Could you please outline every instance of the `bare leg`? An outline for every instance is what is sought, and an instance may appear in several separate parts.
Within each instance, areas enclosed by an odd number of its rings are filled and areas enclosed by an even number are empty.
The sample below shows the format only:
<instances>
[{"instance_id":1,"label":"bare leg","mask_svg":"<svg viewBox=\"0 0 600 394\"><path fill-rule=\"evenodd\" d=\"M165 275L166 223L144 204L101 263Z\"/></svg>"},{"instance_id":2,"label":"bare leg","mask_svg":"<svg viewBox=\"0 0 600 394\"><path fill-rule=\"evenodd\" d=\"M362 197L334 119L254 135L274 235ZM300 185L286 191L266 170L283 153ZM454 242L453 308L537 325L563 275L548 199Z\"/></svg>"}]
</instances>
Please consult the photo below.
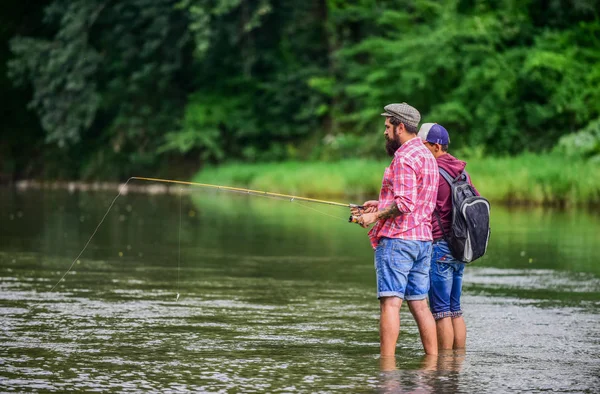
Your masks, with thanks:
<instances>
[{"instance_id":1,"label":"bare leg","mask_svg":"<svg viewBox=\"0 0 600 394\"><path fill-rule=\"evenodd\" d=\"M416 300L408 301L409 308L418 326L425 353L429 355L438 355L438 348L436 330L436 324L434 319L428 306L427 302L424 298L423 300Z\"/></svg>"},{"instance_id":2,"label":"bare leg","mask_svg":"<svg viewBox=\"0 0 600 394\"><path fill-rule=\"evenodd\" d=\"M466 325L463 317L461 315L460 317L452 318L452 323L454 334L453 349L460 349L465 348L466 344Z\"/></svg>"},{"instance_id":3,"label":"bare leg","mask_svg":"<svg viewBox=\"0 0 600 394\"><path fill-rule=\"evenodd\" d=\"M453 349L455 338L453 324L451 317L446 317L436 321L438 344L440 350L446 350Z\"/></svg>"},{"instance_id":4,"label":"bare leg","mask_svg":"<svg viewBox=\"0 0 600 394\"><path fill-rule=\"evenodd\" d=\"M380 352L381 356L394 356L397 342L400 330L400 317L399 313L402 302L402 299L395 297L382 297L380 300Z\"/></svg>"}]
</instances>

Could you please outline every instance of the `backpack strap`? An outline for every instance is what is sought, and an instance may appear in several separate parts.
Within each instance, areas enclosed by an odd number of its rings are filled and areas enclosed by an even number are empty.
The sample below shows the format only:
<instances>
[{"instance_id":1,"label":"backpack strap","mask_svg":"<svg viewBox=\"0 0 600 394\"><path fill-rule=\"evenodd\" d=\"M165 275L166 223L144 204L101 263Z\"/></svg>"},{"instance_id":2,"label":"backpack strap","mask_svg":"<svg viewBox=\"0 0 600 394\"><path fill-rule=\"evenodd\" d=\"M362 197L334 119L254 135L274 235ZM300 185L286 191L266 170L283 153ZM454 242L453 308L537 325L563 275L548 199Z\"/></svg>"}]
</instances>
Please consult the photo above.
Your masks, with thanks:
<instances>
[{"instance_id":1,"label":"backpack strap","mask_svg":"<svg viewBox=\"0 0 600 394\"><path fill-rule=\"evenodd\" d=\"M439 213L437 210L436 208L433 212L437 219L438 224L441 230L443 235L443 239L449 244L449 239L447 234L443 227Z\"/></svg>"},{"instance_id":2,"label":"backpack strap","mask_svg":"<svg viewBox=\"0 0 600 394\"><path fill-rule=\"evenodd\" d=\"M452 177L447 171L440 167L438 167L439 172L442 176L448 183L451 187L455 182L459 181L464 175L466 181L470 184L470 178L468 174L465 169L459 173L457 177Z\"/></svg>"},{"instance_id":3,"label":"backpack strap","mask_svg":"<svg viewBox=\"0 0 600 394\"><path fill-rule=\"evenodd\" d=\"M438 167L439 172L442 177L446 180L450 187L451 188L453 187L452 186L455 181L453 178L447 171L440 167ZM444 229L443 225L442 224L440 215L437 209L437 207L433 212L436 217L439 226L443 234L443 237L445 241L449 243L449 240L448 235Z\"/></svg>"},{"instance_id":4,"label":"backpack strap","mask_svg":"<svg viewBox=\"0 0 600 394\"><path fill-rule=\"evenodd\" d=\"M439 172L442 177L447 181L450 186L455 182L455 180L447 171L440 167L438 167ZM461 174L462 176L462 173Z\"/></svg>"}]
</instances>

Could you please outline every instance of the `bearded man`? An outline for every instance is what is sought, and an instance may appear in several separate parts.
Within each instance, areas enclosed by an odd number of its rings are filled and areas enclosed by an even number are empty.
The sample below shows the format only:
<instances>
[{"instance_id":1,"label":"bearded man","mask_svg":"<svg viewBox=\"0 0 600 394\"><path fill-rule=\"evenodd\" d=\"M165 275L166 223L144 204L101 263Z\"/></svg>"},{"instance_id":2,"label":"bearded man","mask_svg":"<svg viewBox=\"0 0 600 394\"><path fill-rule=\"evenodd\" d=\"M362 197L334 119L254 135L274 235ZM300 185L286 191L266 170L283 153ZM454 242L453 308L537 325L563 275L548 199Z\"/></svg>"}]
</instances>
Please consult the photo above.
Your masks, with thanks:
<instances>
[{"instance_id":1,"label":"bearded man","mask_svg":"<svg viewBox=\"0 0 600 394\"><path fill-rule=\"evenodd\" d=\"M375 263L377 282L377 293L380 303L380 352L382 357L394 356L400 329L400 310L403 300L407 301L410 310L418 326L421 340L426 354L437 354L438 348L435 322L426 300L430 284L429 274L432 249L432 229L431 220L436 201L439 177L436 161L417 134L420 114L416 109L405 103L384 106L386 150L393 158L390 166L385 169L379 199L365 202L363 210L353 208L352 213L358 216L358 223L365 228L375 223L368 236L375 251Z\"/></svg>"}]
</instances>

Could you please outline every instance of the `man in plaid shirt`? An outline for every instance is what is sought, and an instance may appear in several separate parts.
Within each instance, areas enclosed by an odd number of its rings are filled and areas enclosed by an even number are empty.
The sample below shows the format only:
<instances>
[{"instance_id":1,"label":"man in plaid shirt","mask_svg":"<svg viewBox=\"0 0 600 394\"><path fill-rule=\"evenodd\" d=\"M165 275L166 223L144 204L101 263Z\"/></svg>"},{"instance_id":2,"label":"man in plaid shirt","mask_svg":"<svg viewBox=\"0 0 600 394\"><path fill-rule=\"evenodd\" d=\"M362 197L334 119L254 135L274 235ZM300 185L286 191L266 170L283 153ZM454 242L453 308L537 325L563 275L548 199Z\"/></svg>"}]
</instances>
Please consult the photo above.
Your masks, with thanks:
<instances>
[{"instance_id":1,"label":"man in plaid shirt","mask_svg":"<svg viewBox=\"0 0 600 394\"><path fill-rule=\"evenodd\" d=\"M385 126L386 150L393 159L390 166L386 168L378 201L368 201L364 203L365 210L354 209L352 213L359 216L359 224L365 228L376 222L368 234L374 249L378 297L380 301L380 351L382 356L394 356L400 329L400 309L403 299L407 300L409 308L418 326L422 343L426 354L437 354L436 326L426 300L429 288L429 276L432 241L431 215L435 207L439 176L436 160L417 135L420 113L407 103L386 105L382 115L386 117Z\"/></svg>"}]
</instances>

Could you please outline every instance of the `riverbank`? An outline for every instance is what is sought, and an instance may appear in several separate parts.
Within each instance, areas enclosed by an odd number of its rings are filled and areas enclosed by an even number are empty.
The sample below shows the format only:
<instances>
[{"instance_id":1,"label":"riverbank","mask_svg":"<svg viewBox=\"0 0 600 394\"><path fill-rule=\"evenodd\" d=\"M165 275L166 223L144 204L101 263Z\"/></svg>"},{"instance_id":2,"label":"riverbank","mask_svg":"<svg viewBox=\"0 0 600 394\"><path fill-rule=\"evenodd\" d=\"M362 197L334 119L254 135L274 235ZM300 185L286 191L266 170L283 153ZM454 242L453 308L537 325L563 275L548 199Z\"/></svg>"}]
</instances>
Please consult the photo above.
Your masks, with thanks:
<instances>
[{"instance_id":1,"label":"riverbank","mask_svg":"<svg viewBox=\"0 0 600 394\"><path fill-rule=\"evenodd\" d=\"M600 164L554 155L542 155L525 154L515 157L497 158L493 157L469 159L467 169L480 193L492 202L510 205L538 205L567 206L600 204ZM293 162L250 164L245 163L206 168L196 174L193 181L205 183L233 186L311 197L320 197L339 198L349 196L358 196L371 199L378 195L383 171L390 161L364 160L357 159L334 162Z\"/></svg>"},{"instance_id":2,"label":"riverbank","mask_svg":"<svg viewBox=\"0 0 600 394\"><path fill-rule=\"evenodd\" d=\"M600 205L600 163L596 163L570 159L563 156L526 154L515 157L497 158L469 158L467 169L481 194L492 202L507 205L538 205L567 207L571 206ZM356 159L333 162L292 162L251 164L247 163L231 164L205 168L194 176L192 181L226 186L233 186L300 196L346 200L375 199L379 192L382 174L389 161L367 160ZM21 180L13 184L19 191L46 189L74 192L105 191L127 193L167 194L190 192L189 188L175 184L147 182L135 180L128 183L104 182L80 182Z\"/></svg>"},{"instance_id":3,"label":"riverbank","mask_svg":"<svg viewBox=\"0 0 600 394\"><path fill-rule=\"evenodd\" d=\"M131 192L135 193L156 194L186 193L189 192L189 187L164 183L145 182L136 181L128 183L106 182L63 181L57 181L21 180L14 183L14 188L19 191L36 190L65 190L71 193L78 192L120 192L123 196Z\"/></svg>"}]
</instances>

